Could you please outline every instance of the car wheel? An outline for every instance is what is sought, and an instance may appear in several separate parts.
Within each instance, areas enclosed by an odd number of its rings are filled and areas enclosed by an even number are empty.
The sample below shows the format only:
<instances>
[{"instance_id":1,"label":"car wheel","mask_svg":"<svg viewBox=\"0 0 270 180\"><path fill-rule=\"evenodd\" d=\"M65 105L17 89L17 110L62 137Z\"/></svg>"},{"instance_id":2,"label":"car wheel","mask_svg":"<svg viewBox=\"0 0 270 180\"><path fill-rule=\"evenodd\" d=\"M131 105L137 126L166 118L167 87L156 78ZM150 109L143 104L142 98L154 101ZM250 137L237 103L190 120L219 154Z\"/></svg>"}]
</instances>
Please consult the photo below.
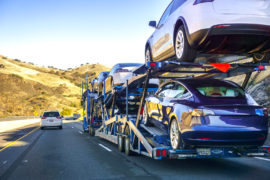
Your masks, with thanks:
<instances>
[{"instance_id":1,"label":"car wheel","mask_svg":"<svg viewBox=\"0 0 270 180\"><path fill-rule=\"evenodd\" d=\"M144 106L142 120L142 124L147 125L145 126L149 126L149 118L148 111L146 103Z\"/></svg>"},{"instance_id":2,"label":"car wheel","mask_svg":"<svg viewBox=\"0 0 270 180\"><path fill-rule=\"evenodd\" d=\"M59 126L59 129L62 129L62 126Z\"/></svg>"},{"instance_id":3,"label":"car wheel","mask_svg":"<svg viewBox=\"0 0 270 180\"><path fill-rule=\"evenodd\" d=\"M175 150L181 148L179 149L184 149L184 144L180 134L179 129L178 123L176 119L173 119L170 125L170 139L172 148Z\"/></svg>"},{"instance_id":4,"label":"car wheel","mask_svg":"<svg viewBox=\"0 0 270 180\"><path fill-rule=\"evenodd\" d=\"M187 40L184 28L183 26L180 26L177 31L175 38L175 54L177 59L181 62L185 61L190 62L194 62L194 61L196 57L196 51L190 47L190 46Z\"/></svg>"},{"instance_id":5,"label":"car wheel","mask_svg":"<svg viewBox=\"0 0 270 180\"><path fill-rule=\"evenodd\" d=\"M257 53L253 54L253 60L255 63L259 62L263 62L261 61L265 62L270 63L270 53Z\"/></svg>"},{"instance_id":6,"label":"car wheel","mask_svg":"<svg viewBox=\"0 0 270 180\"><path fill-rule=\"evenodd\" d=\"M151 54L150 47L147 47L145 53L145 63L152 61L152 58Z\"/></svg>"},{"instance_id":7,"label":"car wheel","mask_svg":"<svg viewBox=\"0 0 270 180\"><path fill-rule=\"evenodd\" d=\"M45 127L40 127L41 130L45 129L43 128Z\"/></svg>"}]
</instances>

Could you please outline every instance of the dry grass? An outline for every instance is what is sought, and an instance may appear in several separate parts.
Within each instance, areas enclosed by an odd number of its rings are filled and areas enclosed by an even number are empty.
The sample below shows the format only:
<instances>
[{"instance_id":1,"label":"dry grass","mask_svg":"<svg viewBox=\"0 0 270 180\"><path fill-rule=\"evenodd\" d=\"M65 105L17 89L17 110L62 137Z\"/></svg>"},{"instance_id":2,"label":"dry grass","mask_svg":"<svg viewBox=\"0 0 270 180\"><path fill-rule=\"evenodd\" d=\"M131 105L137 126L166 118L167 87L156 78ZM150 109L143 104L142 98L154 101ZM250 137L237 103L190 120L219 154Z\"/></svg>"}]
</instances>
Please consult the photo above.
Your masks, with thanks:
<instances>
[{"instance_id":1,"label":"dry grass","mask_svg":"<svg viewBox=\"0 0 270 180\"><path fill-rule=\"evenodd\" d=\"M40 67L29 63L25 63L18 60L11 59L1 56L0 57L0 117L11 116L26 116L39 115L45 110L57 110L70 113L80 113L80 103L81 91L80 86L87 72L90 72L90 79L97 75L102 71L110 70L109 68L101 65L84 65L78 68L65 71L54 68Z\"/></svg>"}]
</instances>

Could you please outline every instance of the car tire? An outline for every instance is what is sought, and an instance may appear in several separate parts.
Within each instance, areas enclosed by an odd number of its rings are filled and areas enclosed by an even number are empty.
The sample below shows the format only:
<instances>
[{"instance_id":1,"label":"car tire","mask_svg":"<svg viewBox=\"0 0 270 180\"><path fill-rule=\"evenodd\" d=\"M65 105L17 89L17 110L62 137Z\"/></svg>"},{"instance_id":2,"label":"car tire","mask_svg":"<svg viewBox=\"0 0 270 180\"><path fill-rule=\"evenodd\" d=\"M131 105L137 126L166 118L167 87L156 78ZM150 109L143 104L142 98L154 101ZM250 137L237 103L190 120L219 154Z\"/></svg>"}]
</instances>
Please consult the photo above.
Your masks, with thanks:
<instances>
[{"instance_id":1,"label":"car tire","mask_svg":"<svg viewBox=\"0 0 270 180\"><path fill-rule=\"evenodd\" d=\"M263 62L270 63L270 53L254 53L253 56L253 60L255 63L259 62Z\"/></svg>"},{"instance_id":2,"label":"car tire","mask_svg":"<svg viewBox=\"0 0 270 180\"><path fill-rule=\"evenodd\" d=\"M179 149L183 149L185 148L184 143L181 137L181 134L179 130L178 121L176 119L172 119L171 123L170 124L170 139L171 145L174 150Z\"/></svg>"},{"instance_id":3,"label":"car tire","mask_svg":"<svg viewBox=\"0 0 270 180\"><path fill-rule=\"evenodd\" d=\"M146 125L144 126L149 126L150 122L149 124L149 118L148 111L146 103L144 106L142 120L142 124Z\"/></svg>"},{"instance_id":4,"label":"car tire","mask_svg":"<svg viewBox=\"0 0 270 180\"><path fill-rule=\"evenodd\" d=\"M59 129L62 129L62 126L59 126Z\"/></svg>"},{"instance_id":5,"label":"car tire","mask_svg":"<svg viewBox=\"0 0 270 180\"><path fill-rule=\"evenodd\" d=\"M148 46L145 51L145 63L153 61L152 58L150 47Z\"/></svg>"},{"instance_id":6,"label":"car tire","mask_svg":"<svg viewBox=\"0 0 270 180\"><path fill-rule=\"evenodd\" d=\"M44 130L44 127L40 127L41 130Z\"/></svg>"},{"instance_id":7,"label":"car tire","mask_svg":"<svg viewBox=\"0 0 270 180\"><path fill-rule=\"evenodd\" d=\"M175 37L174 42L175 54L178 61L183 62L194 62L197 53L195 52L197 51L192 48L191 48L187 40L186 34L184 28L184 26L180 26L177 31Z\"/></svg>"}]
</instances>

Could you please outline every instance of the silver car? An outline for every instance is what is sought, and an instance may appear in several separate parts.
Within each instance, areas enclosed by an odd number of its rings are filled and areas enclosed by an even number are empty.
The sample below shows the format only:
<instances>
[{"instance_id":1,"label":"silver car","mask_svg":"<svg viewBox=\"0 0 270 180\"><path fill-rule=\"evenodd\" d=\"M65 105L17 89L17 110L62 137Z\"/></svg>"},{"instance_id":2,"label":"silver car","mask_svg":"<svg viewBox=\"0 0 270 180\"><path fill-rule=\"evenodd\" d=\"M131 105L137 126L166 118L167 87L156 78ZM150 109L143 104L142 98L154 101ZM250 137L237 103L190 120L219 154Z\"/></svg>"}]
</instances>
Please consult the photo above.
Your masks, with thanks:
<instances>
[{"instance_id":1,"label":"silver car","mask_svg":"<svg viewBox=\"0 0 270 180\"><path fill-rule=\"evenodd\" d=\"M140 66L142 66L142 64L138 63L118 63L113 67L105 81L105 93L107 93L111 91L115 86L119 86L123 85L126 81L126 80L130 79L133 75L133 70L139 67Z\"/></svg>"}]
</instances>

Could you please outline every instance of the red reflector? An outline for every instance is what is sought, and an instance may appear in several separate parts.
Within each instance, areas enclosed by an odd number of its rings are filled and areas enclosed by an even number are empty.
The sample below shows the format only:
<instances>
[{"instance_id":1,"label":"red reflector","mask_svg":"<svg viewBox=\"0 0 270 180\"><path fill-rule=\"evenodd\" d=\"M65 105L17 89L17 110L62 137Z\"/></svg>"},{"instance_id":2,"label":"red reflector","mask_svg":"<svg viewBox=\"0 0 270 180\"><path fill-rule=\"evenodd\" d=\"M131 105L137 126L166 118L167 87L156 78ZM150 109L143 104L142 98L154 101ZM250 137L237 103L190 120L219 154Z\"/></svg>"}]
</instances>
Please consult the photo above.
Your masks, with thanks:
<instances>
[{"instance_id":1,"label":"red reflector","mask_svg":"<svg viewBox=\"0 0 270 180\"><path fill-rule=\"evenodd\" d=\"M260 70L264 70L266 68L263 66L259 66L258 69Z\"/></svg>"},{"instance_id":2,"label":"red reflector","mask_svg":"<svg viewBox=\"0 0 270 180\"><path fill-rule=\"evenodd\" d=\"M160 156L161 155L161 151L162 150L158 149L156 151L156 156Z\"/></svg>"},{"instance_id":3,"label":"red reflector","mask_svg":"<svg viewBox=\"0 0 270 180\"><path fill-rule=\"evenodd\" d=\"M256 139L260 140L264 140L266 138L262 137L259 137Z\"/></svg>"},{"instance_id":4,"label":"red reflector","mask_svg":"<svg viewBox=\"0 0 270 180\"><path fill-rule=\"evenodd\" d=\"M162 156L165 157L167 156L167 153L165 149L163 149L162 152Z\"/></svg>"},{"instance_id":5,"label":"red reflector","mask_svg":"<svg viewBox=\"0 0 270 180\"><path fill-rule=\"evenodd\" d=\"M142 115L144 110L144 107L142 107L140 113L140 115Z\"/></svg>"},{"instance_id":6,"label":"red reflector","mask_svg":"<svg viewBox=\"0 0 270 180\"><path fill-rule=\"evenodd\" d=\"M41 119L46 119L46 117L42 117Z\"/></svg>"},{"instance_id":7,"label":"red reflector","mask_svg":"<svg viewBox=\"0 0 270 180\"><path fill-rule=\"evenodd\" d=\"M156 67L157 64L154 62L150 62L150 67Z\"/></svg>"},{"instance_id":8,"label":"red reflector","mask_svg":"<svg viewBox=\"0 0 270 180\"><path fill-rule=\"evenodd\" d=\"M231 25L217 25L213 27L216 28L220 28L225 27L229 27Z\"/></svg>"},{"instance_id":9,"label":"red reflector","mask_svg":"<svg viewBox=\"0 0 270 180\"><path fill-rule=\"evenodd\" d=\"M270 147L265 147L264 149L268 151L269 154L270 152Z\"/></svg>"},{"instance_id":10,"label":"red reflector","mask_svg":"<svg viewBox=\"0 0 270 180\"><path fill-rule=\"evenodd\" d=\"M224 63L210 63L210 65L221 71L225 73L228 71L231 66L230 64Z\"/></svg>"},{"instance_id":11,"label":"red reflector","mask_svg":"<svg viewBox=\"0 0 270 180\"><path fill-rule=\"evenodd\" d=\"M197 139L204 140L210 140L212 138L199 138Z\"/></svg>"}]
</instances>

